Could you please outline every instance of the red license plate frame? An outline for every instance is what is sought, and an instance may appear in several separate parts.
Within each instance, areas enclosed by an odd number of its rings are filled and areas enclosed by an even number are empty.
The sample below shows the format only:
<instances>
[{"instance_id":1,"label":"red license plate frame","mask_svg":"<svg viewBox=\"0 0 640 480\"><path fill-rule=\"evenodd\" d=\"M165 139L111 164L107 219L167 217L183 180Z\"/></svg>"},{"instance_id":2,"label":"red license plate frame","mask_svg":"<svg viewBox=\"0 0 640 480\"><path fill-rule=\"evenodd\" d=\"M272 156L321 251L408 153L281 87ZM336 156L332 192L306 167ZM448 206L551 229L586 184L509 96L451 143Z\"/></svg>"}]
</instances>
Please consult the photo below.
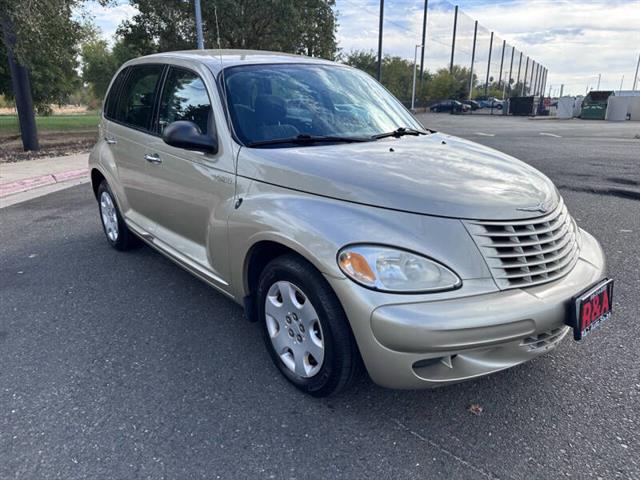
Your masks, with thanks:
<instances>
[{"instance_id":1,"label":"red license plate frame","mask_svg":"<svg viewBox=\"0 0 640 480\"><path fill-rule=\"evenodd\" d=\"M613 279L607 278L595 284L582 293L573 298L572 303L572 313L569 318L567 324L573 328L574 334L574 340L579 341L598 328L605 322L610 319L612 313L613 289Z\"/></svg>"}]
</instances>

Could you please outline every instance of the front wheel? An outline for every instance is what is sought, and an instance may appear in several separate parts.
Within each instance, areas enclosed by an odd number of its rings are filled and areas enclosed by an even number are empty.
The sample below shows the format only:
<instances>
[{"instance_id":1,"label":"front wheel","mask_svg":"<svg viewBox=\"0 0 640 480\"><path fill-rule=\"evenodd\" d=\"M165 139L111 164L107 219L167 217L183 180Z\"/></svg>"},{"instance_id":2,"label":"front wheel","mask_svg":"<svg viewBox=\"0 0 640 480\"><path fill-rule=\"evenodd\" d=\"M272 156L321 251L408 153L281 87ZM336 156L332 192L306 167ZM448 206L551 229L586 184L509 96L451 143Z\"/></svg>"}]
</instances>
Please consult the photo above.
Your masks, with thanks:
<instances>
[{"instance_id":1,"label":"front wheel","mask_svg":"<svg viewBox=\"0 0 640 480\"><path fill-rule=\"evenodd\" d=\"M344 389L354 381L359 370L360 358L347 318L337 297L322 275L310 264L296 255L287 255L277 258L267 265L261 275L257 291L257 298L265 343L273 361L284 376L300 390L317 397L332 395Z\"/></svg>"}]
</instances>

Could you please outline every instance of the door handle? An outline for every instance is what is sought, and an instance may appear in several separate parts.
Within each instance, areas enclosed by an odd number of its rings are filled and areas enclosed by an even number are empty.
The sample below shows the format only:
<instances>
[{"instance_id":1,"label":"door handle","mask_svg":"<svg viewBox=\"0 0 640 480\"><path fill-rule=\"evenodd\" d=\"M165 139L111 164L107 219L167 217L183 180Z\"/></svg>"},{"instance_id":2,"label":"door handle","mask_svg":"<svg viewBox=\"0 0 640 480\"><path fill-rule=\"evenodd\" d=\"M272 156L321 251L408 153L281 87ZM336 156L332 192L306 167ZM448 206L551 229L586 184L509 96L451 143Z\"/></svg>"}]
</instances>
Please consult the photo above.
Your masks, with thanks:
<instances>
[{"instance_id":1,"label":"door handle","mask_svg":"<svg viewBox=\"0 0 640 480\"><path fill-rule=\"evenodd\" d=\"M105 140L107 144L116 144L117 142L117 141L114 137L106 136L105 135L104 140Z\"/></svg>"},{"instance_id":2,"label":"door handle","mask_svg":"<svg viewBox=\"0 0 640 480\"><path fill-rule=\"evenodd\" d=\"M146 154L144 158L145 158L146 161L153 164L158 164L162 163L162 161L159 156L158 154Z\"/></svg>"}]
</instances>

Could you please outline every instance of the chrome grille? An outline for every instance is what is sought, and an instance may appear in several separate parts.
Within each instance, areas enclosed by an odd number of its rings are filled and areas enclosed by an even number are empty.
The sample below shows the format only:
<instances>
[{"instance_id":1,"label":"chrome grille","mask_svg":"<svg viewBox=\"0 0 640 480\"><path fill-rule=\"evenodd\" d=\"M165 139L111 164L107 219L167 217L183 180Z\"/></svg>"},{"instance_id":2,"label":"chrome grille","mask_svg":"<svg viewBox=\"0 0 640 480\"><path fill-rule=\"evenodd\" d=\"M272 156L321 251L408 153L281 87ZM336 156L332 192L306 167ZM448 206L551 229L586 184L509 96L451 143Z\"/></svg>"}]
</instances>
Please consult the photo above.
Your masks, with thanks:
<instances>
[{"instance_id":1,"label":"chrome grille","mask_svg":"<svg viewBox=\"0 0 640 480\"><path fill-rule=\"evenodd\" d=\"M577 228L562 200L551 213L534 219L507 221L465 221L465 225L471 234L483 255L499 288L504 289L531 286L555 280L565 275L574 267L579 255L579 247L577 239Z\"/></svg>"}]
</instances>

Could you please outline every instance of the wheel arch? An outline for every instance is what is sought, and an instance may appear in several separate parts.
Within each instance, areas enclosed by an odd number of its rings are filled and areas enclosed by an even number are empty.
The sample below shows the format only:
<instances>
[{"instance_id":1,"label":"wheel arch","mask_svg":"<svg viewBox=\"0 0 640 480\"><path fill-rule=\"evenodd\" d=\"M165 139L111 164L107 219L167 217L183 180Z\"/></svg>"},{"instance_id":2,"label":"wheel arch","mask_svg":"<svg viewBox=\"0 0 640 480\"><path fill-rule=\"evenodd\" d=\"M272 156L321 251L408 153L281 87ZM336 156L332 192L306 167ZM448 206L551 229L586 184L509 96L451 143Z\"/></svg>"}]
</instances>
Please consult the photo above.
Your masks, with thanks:
<instances>
[{"instance_id":1,"label":"wheel arch","mask_svg":"<svg viewBox=\"0 0 640 480\"><path fill-rule=\"evenodd\" d=\"M323 270L320 266L320 262L309 252L301 246L287 240L288 239L269 236L266 238L255 239L245 254L242 270L242 289L243 301L247 318L251 321L255 321L255 315L254 294L256 290L260 275L269 262L281 256L289 254L294 254L310 264L322 274Z\"/></svg>"},{"instance_id":2,"label":"wheel arch","mask_svg":"<svg viewBox=\"0 0 640 480\"><path fill-rule=\"evenodd\" d=\"M102 181L106 180L105 176L97 168L93 168L90 173L90 177L93 191L95 196L98 200L98 190L100 185Z\"/></svg>"}]
</instances>

